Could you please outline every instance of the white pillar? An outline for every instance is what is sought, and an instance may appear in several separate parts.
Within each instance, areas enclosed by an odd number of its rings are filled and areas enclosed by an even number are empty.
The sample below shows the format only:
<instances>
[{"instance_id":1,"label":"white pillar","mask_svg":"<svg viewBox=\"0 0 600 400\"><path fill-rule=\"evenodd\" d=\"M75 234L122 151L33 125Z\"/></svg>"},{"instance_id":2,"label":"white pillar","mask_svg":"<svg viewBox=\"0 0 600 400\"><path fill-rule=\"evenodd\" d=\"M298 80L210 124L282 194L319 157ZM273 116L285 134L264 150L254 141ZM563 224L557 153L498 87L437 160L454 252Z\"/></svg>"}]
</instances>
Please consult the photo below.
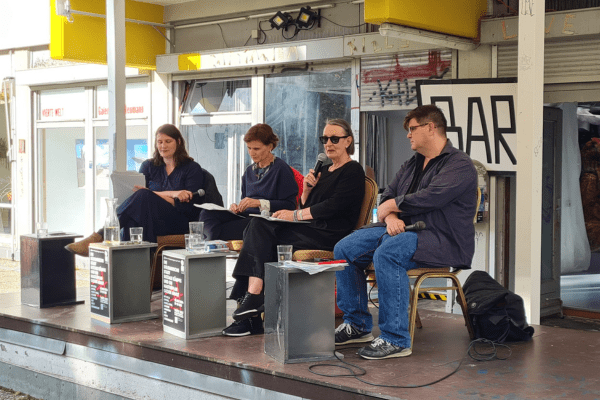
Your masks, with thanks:
<instances>
[{"instance_id":1,"label":"white pillar","mask_svg":"<svg viewBox=\"0 0 600 400\"><path fill-rule=\"evenodd\" d=\"M125 0L106 0L107 44L108 86L109 120L108 126L109 144L109 171L126 171L126 134L125 111L125 88L126 84L125 75Z\"/></svg>"},{"instance_id":2,"label":"white pillar","mask_svg":"<svg viewBox=\"0 0 600 400\"><path fill-rule=\"evenodd\" d=\"M543 129L544 54L544 38L545 4L544 0L521 0L519 5L518 60L517 137L518 160L516 176L516 225L515 276L515 292L523 297L526 313L530 323L540 324L541 251L542 157Z\"/></svg>"}]
</instances>

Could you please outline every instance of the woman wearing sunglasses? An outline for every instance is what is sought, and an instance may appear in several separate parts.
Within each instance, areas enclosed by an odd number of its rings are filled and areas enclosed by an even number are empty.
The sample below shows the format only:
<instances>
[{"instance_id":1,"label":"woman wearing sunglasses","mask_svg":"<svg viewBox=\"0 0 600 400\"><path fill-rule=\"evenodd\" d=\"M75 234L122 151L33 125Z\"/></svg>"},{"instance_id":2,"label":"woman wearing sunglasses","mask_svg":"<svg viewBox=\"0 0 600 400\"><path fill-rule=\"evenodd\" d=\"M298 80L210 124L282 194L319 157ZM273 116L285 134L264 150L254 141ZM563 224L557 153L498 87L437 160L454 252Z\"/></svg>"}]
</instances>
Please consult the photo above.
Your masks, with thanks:
<instances>
[{"instance_id":1,"label":"woman wearing sunglasses","mask_svg":"<svg viewBox=\"0 0 600 400\"><path fill-rule=\"evenodd\" d=\"M232 276L237 279L229 299L238 300L239 308L233 313L234 323L222 331L225 336L242 336L264 332L261 314L264 309L264 264L277 260L276 246L280 244L291 244L295 250L307 249L332 250L337 242L352 231L356 224L364 195L364 171L358 162L351 160L350 155L354 154L354 141L350 125L345 120L334 119L327 122L320 140L331 163L324 165L317 177L312 169L304 178L301 200L297 210L280 210L274 213L273 217L287 221L304 221L308 223L291 223L273 222L260 218L252 218L244 233L244 242Z\"/></svg>"}]
</instances>

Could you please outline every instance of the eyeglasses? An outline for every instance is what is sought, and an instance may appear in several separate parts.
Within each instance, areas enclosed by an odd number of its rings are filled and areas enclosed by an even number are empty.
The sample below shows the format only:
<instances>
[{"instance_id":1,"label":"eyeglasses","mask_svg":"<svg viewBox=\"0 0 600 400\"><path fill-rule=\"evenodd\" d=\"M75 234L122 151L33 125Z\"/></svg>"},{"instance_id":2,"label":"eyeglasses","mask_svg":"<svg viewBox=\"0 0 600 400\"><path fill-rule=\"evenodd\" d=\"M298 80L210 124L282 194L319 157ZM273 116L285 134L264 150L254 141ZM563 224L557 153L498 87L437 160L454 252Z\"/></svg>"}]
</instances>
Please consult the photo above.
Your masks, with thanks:
<instances>
[{"instance_id":1,"label":"eyeglasses","mask_svg":"<svg viewBox=\"0 0 600 400\"><path fill-rule=\"evenodd\" d=\"M410 133L414 133L414 131L420 127L422 127L427 125L431 122L426 122L428 123L424 123L419 125L409 127L409 131Z\"/></svg>"},{"instance_id":2,"label":"eyeglasses","mask_svg":"<svg viewBox=\"0 0 600 400\"><path fill-rule=\"evenodd\" d=\"M340 139L345 138L350 136L348 135L344 136L320 136L319 138L319 142L320 140L321 144L326 144L328 140L332 140L330 141L334 144L338 144L340 140Z\"/></svg>"}]
</instances>

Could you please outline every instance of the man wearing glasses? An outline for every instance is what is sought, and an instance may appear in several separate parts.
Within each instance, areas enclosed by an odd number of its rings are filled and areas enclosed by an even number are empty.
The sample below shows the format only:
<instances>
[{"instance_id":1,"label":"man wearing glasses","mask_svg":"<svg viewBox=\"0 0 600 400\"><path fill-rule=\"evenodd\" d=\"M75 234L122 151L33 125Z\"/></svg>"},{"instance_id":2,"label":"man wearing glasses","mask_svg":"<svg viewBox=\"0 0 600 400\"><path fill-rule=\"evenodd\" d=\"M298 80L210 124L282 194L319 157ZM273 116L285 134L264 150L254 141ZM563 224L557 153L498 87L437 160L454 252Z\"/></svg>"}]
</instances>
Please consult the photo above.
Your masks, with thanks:
<instances>
[{"instance_id":1,"label":"man wearing glasses","mask_svg":"<svg viewBox=\"0 0 600 400\"><path fill-rule=\"evenodd\" d=\"M408 323L409 283L406 271L419 267L448 267L469 268L474 254L474 234L473 217L476 205L477 174L469 155L453 147L446 135L446 119L440 109L434 105L423 105L409 112L403 123L415 155L405 162L383 194L378 209L378 222L356 231L338 242L334 249L335 259L346 259L350 266L336 273L337 285L337 304L344 313L344 321L336 330L335 339L336 345L366 342L372 342L359 350L359 355L368 359L380 359L409 356L412 352ZM372 317L368 310L368 298L364 270L372 261L374 265L378 284L380 337L374 339L372 333ZM419 221L425 222L426 228L420 231L405 231L405 227Z\"/></svg>"}]
</instances>

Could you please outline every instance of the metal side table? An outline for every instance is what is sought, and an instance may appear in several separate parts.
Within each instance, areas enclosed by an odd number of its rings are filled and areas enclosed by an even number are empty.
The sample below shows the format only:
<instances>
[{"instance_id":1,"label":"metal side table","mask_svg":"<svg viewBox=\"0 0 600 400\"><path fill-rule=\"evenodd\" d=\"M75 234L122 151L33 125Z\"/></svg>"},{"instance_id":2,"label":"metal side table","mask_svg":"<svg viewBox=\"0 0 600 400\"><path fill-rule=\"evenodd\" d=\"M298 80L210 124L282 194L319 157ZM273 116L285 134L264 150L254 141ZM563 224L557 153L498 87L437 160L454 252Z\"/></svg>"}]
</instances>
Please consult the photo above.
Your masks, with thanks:
<instances>
[{"instance_id":1,"label":"metal side table","mask_svg":"<svg viewBox=\"0 0 600 400\"><path fill-rule=\"evenodd\" d=\"M89 248L90 270L90 299L91 317L110 324L159 318L159 315L151 313L151 296L149 295L151 266L150 261L150 250L158 244L145 242L138 244L131 244L131 242L122 242L118 245L102 243L91 244Z\"/></svg>"}]
</instances>

